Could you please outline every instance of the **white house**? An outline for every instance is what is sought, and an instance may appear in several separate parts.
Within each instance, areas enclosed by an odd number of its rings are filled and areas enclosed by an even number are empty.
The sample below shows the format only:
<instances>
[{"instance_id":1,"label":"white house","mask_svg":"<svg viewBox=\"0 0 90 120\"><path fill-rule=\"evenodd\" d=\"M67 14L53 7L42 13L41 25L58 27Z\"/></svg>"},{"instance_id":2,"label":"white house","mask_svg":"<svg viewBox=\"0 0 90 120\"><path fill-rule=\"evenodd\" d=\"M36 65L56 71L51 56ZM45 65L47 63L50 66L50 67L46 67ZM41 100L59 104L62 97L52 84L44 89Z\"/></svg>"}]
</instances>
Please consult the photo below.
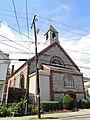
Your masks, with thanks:
<instances>
[{"instance_id":1,"label":"white house","mask_svg":"<svg viewBox=\"0 0 90 120\"><path fill-rule=\"evenodd\" d=\"M1 51L0 52L0 106L2 103L3 98L4 88L5 82L6 80L7 70L10 63L9 55L4 53Z\"/></svg>"},{"instance_id":2,"label":"white house","mask_svg":"<svg viewBox=\"0 0 90 120\"><path fill-rule=\"evenodd\" d=\"M86 95L90 97L90 78L84 77L84 85L85 87ZM90 98L89 97L89 99L90 99Z\"/></svg>"}]
</instances>

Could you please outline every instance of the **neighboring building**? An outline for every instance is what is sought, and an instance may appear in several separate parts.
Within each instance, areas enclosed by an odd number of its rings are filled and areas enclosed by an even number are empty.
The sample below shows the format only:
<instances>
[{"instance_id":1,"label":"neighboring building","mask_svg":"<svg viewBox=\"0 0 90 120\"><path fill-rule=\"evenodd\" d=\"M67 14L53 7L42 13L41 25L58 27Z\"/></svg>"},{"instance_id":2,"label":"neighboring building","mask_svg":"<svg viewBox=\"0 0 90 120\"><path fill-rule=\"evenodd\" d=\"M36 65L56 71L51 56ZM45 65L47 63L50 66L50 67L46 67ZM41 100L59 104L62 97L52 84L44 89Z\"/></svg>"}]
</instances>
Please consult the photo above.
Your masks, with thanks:
<instances>
[{"instance_id":1,"label":"neighboring building","mask_svg":"<svg viewBox=\"0 0 90 120\"><path fill-rule=\"evenodd\" d=\"M86 95L90 97L90 78L84 77L84 83L86 94Z\"/></svg>"},{"instance_id":2,"label":"neighboring building","mask_svg":"<svg viewBox=\"0 0 90 120\"><path fill-rule=\"evenodd\" d=\"M2 104L4 92L4 88L6 80L7 72L10 62L9 55L4 53L1 51L0 52L0 106Z\"/></svg>"},{"instance_id":3,"label":"neighboring building","mask_svg":"<svg viewBox=\"0 0 90 120\"><path fill-rule=\"evenodd\" d=\"M79 100L85 98L85 91L84 86L83 75L78 67L66 52L62 47L59 42L58 37L58 33L53 26L50 25L50 26L45 35L46 36L45 47L42 51L38 53L39 74L40 93L41 102L42 101L48 101L52 100L61 101L61 100L64 95L64 94L68 94L75 100ZM19 100L25 96L29 95L29 102L35 102L36 94L36 82L35 63L35 56L34 56L26 62L17 70L10 76L9 81L8 87L9 89L7 96L8 102L15 100ZM11 101L11 96L13 97Z\"/></svg>"}]
</instances>

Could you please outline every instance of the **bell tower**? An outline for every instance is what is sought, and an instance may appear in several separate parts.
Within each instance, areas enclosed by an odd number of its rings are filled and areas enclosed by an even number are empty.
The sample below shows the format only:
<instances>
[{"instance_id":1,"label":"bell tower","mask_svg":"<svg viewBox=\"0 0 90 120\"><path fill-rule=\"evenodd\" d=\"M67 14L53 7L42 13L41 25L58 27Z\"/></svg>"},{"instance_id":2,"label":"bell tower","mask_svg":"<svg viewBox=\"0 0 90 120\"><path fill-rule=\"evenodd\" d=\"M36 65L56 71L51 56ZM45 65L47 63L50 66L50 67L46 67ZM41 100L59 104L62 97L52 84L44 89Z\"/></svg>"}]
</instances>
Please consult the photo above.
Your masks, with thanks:
<instances>
[{"instance_id":1,"label":"bell tower","mask_svg":"<svg viewBox=\"0 0 90 120\"><path fill-rule=\"evenodd\" d=\"M58 33L52 25L50 25L48 30L47 31L44 36L45 36L45 44L44 42L45 47L52 44L53 43L57 41L58 42L59 42L58 37Z\"/></svg>"}]
</instances>

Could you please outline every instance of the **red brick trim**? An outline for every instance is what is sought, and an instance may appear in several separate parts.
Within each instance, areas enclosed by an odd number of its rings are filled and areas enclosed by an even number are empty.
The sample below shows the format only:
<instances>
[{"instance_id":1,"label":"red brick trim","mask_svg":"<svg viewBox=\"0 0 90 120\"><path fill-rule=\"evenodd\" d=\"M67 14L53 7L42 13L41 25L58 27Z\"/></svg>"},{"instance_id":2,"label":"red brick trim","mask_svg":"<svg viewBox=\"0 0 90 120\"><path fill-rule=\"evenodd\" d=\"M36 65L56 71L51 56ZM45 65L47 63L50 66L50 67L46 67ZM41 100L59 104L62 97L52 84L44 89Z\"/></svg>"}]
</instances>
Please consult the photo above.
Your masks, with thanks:
<instances>
[{"instance_id":1,"label":"red brick trim","mask_svg":"<svg viewBox=\"0 0 90 120\"><path fill-rule=\"evenodd\" d=\"M50 68L46 66L43 65L42 67L44 71L45 70L46 72L50 72Z\"/></svg>"},{"instance_id":2,"label":"red brick trim","mask_svg":"<svg viewBox=\"0 0 90 120\"><path fill-rule=\"evenodd\" d=\"M69 72L65 72L54 70L52 70L53 73L57 73L64 74L71 74L75 76L82 76L82 74L80 74Z\"/></svg>"},{"instance_id":3,"label":"red brick trim","mask_svg":"<svg viewBox=\"0 0 90 120\"><path fill-rule=\"evenodd\" d=\"M9 79L14 75L17 73L19 72L17 71L19 71L27 65L27 62L25 62L22 66L17 69L8 79Z\"/></svg>"}]
</instances>

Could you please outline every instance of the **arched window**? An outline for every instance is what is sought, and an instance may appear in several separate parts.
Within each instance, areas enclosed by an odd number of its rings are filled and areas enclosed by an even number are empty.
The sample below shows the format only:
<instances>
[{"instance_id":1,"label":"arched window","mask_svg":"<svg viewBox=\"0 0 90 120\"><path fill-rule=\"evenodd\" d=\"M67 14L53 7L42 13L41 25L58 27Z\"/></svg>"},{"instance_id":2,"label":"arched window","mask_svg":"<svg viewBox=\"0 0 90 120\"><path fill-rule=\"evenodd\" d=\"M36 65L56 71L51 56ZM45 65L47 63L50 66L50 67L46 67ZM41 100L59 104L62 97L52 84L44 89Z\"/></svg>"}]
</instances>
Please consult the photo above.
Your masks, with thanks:
<instances>
[{"instance_id":1,"label":"arched window","mask_svg":"<svg viewBox=\"0 0 90 120\"><path fill-rule=\"evenodd\" d=\"M74 79L72 75L67 73L67 74L64 75L64 86L69 87L74 87Z\"/></svg>"},{"instance_id":2,"label":"arched window","mask_svg":"<svg viewBox=\"0 0 90 120\"><path fill-rule=\"evenodd\" d=\"M53 57L51 60L51 64L60 65L64 65L63 61L59 58L57 57Z\"/></svg>"},{"instance_id":3,"label":"arched window","mask_svg":"<svg viewBox=\"0 0 90 120\"><path fill-rule=\"evenodd\" d=\"M55 39L56 38L56 34L54 33L52 33L52 38Z\"/></svg>"},{"instance_id":4,"label":"arched window","mask_svg":"<svg viewBox=\"0 0 90 120\"><path fill-rule=\"evenodd\" d=\"M13 85L15 89L16 85L16 76L14 79L14 85Z\"/></svg>"},{"instance_id":5,"label":"arched window","mask_svg":"<svg viewBox=\"0 0 90 120\"><path fill-rule=\"evenodd\" d=\"M20 77L20 86L23 90L24 88L24 79L25 79L23 74L21 74Z\"/></svg>"},{"instance_id":6,"label":"arched window","mask_svg":"<svg viewBox=\"0 0 90 120\"><path fill-rule=\"evenodd\" d=\"M48 40L48 32L46 35L46 40Z\"/></svg>"}]
</instances>

